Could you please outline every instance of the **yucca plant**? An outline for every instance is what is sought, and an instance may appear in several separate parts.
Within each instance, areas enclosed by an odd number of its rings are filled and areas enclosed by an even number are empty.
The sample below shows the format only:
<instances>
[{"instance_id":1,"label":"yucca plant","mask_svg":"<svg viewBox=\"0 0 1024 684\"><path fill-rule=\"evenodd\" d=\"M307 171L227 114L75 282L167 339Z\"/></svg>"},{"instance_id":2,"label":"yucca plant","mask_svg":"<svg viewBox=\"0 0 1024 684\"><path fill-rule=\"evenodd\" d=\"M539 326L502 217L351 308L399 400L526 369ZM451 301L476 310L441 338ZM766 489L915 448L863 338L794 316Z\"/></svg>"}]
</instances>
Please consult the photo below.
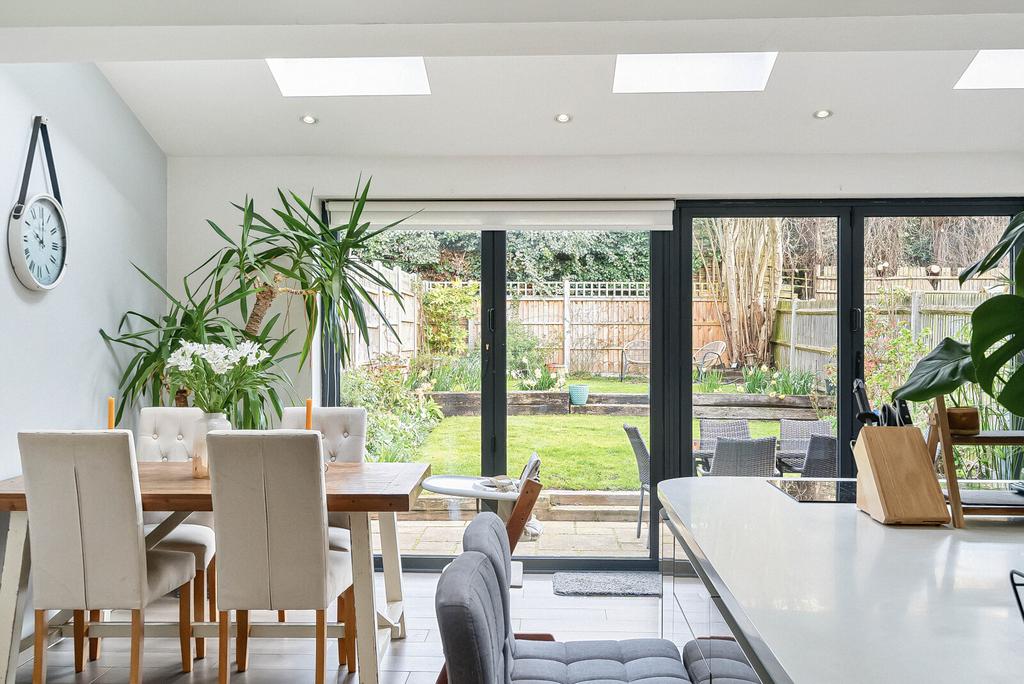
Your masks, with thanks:
<instances>
[{"instance_id":1,"label":"yucca plant","mask_svg":"<svg viewBox=\"0 0 1024 684\"><path fill-rule=\"evenodd\" d=\"M344 365L351 360L352 348L348 323L352 324L355 334L368 343L367 306L375 311L394 336L398 334L365 286L371 284L388 292L401 304L401 295L380 270L362 259L362 253L373 238L402 221L373 229L362 217L370 187L370 179L361 188L357 185L348 221L332 227L296 193L277 190L281 206L273 210L275 221L257 212L251 199L234 206L242 212L241 230L236 239L210 220L209 225L228 244L215 256L216 264L209 276L215 295L228 292L227 298L234 298L238 292L255 293L255 301L251 308L247 295L238 298L242 318L246 320L245 331L252 336L264 327L264 319L274 301L281 295L300 296L303 300L305 315L305 336L299 358L300 367L308 357L323 310L323 332L331 339Z\"/></svg>"},{"instance_id":2,"label":"yucca plant","mask_svg":"<svg viewBox=\"0 0 1024 684\"><path fill-rule=\"evenodd\" d=\"M115 335L100 329L101 337L110 344L126 347L134 351L123 372L119 384L121 399L116 419L120 421L126 408L145 398L154 406L168 405L187 406L188 390L171 381L166 371L167 359L186 342L234 346L241 336L235 325L219 311L252 293L238 291L224 298L218 298L209 290L197 294L190 284L191 273L183 279L184 296L180 298L174 296L144 270L133 264L137 271L165 297L168 311L160 316L150 316L137 311L128 311L122 316ZM251 339L261 344L278 364L293 355L279 356L289 334L275 340L270 335L276 317ZM265 422L266 403L274 401L267 396L262 402L246 399L245 413L251 416L257 411L264 411L264 419L254 424Z\"/></svg>"}]
</instances>

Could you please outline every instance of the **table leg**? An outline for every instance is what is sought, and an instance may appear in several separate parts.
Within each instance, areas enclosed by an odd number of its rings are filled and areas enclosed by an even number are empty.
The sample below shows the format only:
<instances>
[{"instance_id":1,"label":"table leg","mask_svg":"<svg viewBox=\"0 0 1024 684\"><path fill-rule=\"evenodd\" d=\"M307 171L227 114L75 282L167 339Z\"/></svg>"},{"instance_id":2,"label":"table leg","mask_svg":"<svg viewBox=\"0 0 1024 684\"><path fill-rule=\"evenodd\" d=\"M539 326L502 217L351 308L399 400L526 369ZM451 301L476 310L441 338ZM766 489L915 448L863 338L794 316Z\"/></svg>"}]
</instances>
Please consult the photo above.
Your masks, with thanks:
<instances>
[{"instance_id":1,"label":"table leg","mask_svg":"<svg viewBox=\"0 0 1024 684\"><path fill-rule=\"evenodd\" d=\"M350 516L353 574L353 583L355 596L357 644L357 665L360 684L378 684L380 679L379 665L381 652L377 637L378 633L375 595L372 538L369 516L367 512L352 512ZM385 631L385 638L389 637L391 632Z\"/></svg>"},{"instance_id":2,"label":"table leg","mask_svg":"<svg viewBox=\"0 0 1024 684\"><path fill-rule=\"evenodd\" d=\"M29 577L30 561L27 513L22 511L9 512L8 528L2 573L0 577L0 663L3 668L4 677L0 681L14 683L21 645L23 623Z\"/></svg>"},{"instance_id":3,"label":"table leg","mask_svg":"<svg viewBox=\"0 0 1024 684\"><path fill-rule=\"evenodd\" d=\"M398 541L397 522L397 515L393 512L383 512L378 514L381 543L381 550L386 598L388 606L387 616L392 622L391 634L393 639L403 639L406 635L402 578L402 563Z\"/></svg>"},{"instance_id":4,"label":"table leg","mask_svg":"<svg viewBox=\"0 0 1024 684\"><path fill-rule=\"evenodd\" d=\"M165 519L145 536L146 549L151 550L171 532L179 525L185 521L192 512L190 511L174 511Z\"/></svg>"}]
</instances>

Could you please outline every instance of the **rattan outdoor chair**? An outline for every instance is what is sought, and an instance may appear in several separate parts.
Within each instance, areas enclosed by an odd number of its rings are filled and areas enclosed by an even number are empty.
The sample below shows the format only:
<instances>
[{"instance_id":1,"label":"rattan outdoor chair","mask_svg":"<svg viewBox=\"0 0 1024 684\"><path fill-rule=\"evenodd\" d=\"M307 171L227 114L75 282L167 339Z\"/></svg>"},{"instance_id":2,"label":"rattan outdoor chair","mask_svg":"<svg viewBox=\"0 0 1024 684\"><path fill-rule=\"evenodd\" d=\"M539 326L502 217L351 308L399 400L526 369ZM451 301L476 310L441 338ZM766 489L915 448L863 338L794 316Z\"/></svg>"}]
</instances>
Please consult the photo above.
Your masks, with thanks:
<instances>
[{"instance_id":1,"label":"rattan outdoor chair","mask_svg":"<svg viewBox=\"0 0 1024 684\"><path fill-rule=\"evenodd\" d=\"M795 472L801 472L805 467L811 435L823 435L832 437L833 433L831 424L827 421L821 420L806 420L780 419L779 453L777 458L784 469Z\"/></svg>"},{"instance_id":2,"label":"rattan outdoor chair","mask_svg":"<svg viewBox=\"0 0 1024 684\"><path fill-rule=\"evenodd\" d=\"M640 483L640 495L637 525L637 538L641 537L641 528L643 519L644 499L645 493L650 495L650 454L637 427L624 423L623 428L626 433L635 455Z\"/></svg>"},{"instance_id":3,"label":"rattan outdoor chair","mask_svg":"<svg viewBox=\"0 0 1024 684\"><path fill-rule=\"evenodd\" d=\"M699 463L704 474L710 472L712 461L715 453L716 443L719 438L743 439L750 440L749 423L745 420L729 420L701 419L699 425L700 430L699 447L694 451L695 465Z\"/></svg>"},{"instance_id":4,"label":"rattan outdoor chair","mask_svg":"<svg viewBox=\"0 0 1024 684\"><path fill-rule=\"evenodd\" d=\"M813 434L809 439L809 445L805 462L801 473L803 477L824 478L836 478L838 474L837 453L837 440L829 435Z\"/></svg>"},{"instance_id":5,"label":"rattan outdoor chair","mask_svg":"<svg viewBox=\"0 0 1024 684\"><path fill-rule=\"evenodd\" d=\"M719 476L773 477L776 473L775 463L776 455L776 439L772 437L753 439L732 439L723 437L717 440L710 476Z\"/></svg>"}]
</instances>

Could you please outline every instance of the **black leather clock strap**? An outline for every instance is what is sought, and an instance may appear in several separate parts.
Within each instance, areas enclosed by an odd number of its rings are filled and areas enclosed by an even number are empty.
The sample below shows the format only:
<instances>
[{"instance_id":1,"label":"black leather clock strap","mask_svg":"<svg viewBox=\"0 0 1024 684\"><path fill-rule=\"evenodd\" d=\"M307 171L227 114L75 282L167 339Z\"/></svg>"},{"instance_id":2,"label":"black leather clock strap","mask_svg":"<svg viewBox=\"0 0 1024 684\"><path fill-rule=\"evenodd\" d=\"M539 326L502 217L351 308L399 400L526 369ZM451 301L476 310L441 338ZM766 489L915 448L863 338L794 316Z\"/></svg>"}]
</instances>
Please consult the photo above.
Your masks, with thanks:
<instances>
[{"instance_id":1,"label":"black leather clock strap","mask_svg":"<svg viewBox=\"0 0 1024 684\"><path fill-rule=\"evenodd\" d=\"M19 218L24 210L27 199L30 178L38 140L42 138L44 153L47 165L52 193L58 203L62 203L47 125L42 116L35 116L33 122L33 128L20 191L17 203L14 212L14 217Z\"/></svg>"}]
</instances>

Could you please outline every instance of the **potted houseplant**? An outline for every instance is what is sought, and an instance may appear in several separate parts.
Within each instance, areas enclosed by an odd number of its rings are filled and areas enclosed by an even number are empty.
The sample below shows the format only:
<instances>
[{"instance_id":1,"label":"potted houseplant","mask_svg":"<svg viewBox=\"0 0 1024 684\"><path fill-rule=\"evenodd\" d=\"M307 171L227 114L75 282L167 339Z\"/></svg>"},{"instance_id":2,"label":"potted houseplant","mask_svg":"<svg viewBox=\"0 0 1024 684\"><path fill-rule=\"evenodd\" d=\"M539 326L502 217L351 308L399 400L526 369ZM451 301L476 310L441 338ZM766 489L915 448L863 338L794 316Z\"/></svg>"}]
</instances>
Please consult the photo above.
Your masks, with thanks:
<instances>
[{"instance_id":1,"label":"potted houseplant","mask_svg":"<svg viewBox=\"0 0 1024 684\"><path fill-rule=\"evenodd\" d=\"M192 460L193 477L209 478L209 465L206 436L209 431L231 429L231 424L227 417L247 395L264 391L281 380L279 375L272 370L270 355L255 342L245 341L233 347L220 344L204 344L185 342L167 359L166 368L172 382L189 390L195 405L205 413L199 424Z\"/></svg>"},{"instance_id":2,"label":"potted houseplant","mask_svg":"<svg viewBox=\"0 0 1024 684\"><path fill-rule=\"evenodd\" d=\"M967 383L977 383L986 394L1015 415L1024 415L1024 373L1018 372L1020 355L1024 352L1024 239L1024 211L1012 218L1003 235L987 254L960 274L960 283L990 271L998 265L1007 254L1015 254L1013 292L994 296L982 303L972 312L970 341L966 344L947 337L919 362L911 372L906 383L894 392L894 398L922 402L951 393ZM975 411L960 411L956 418L962 431L972 431L978 415Z\"/></svg>"}]
</instances>

